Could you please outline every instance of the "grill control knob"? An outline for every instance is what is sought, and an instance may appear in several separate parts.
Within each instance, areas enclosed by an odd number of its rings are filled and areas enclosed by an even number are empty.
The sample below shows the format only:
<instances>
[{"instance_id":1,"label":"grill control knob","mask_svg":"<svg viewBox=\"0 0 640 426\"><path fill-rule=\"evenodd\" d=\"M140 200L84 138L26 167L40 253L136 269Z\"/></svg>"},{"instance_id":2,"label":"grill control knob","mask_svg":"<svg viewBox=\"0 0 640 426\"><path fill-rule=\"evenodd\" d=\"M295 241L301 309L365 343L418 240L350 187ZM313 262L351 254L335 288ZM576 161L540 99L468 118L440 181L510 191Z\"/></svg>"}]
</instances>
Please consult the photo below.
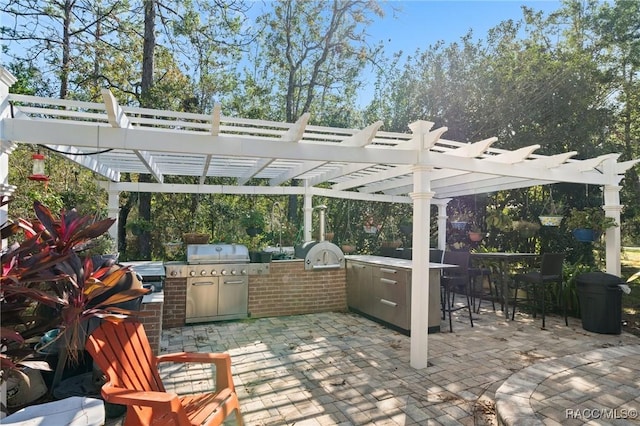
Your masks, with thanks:
<instances>
[{"instance_id":1,"label":"grill control knob","mask_svg":"<svg viewBox=\"0 0 640 426\"><path fill-rule=\"evenodd\" d=\"M240 271L241 275L245 275L247 274L247 270L245 269L243 269Z\"/></svg>"},{"instance_id":2,"label":"grill control knob","mask_svg":"<svg viewBox=\"0 0 640 426\"><path fill-rule=\"evenodd\" d=\"M232 270L231 271L231 275L236 275L237 273L238 272L234 269Z\"/></svg>"},{"instance_id":3,"label":"grill control knob","mask_svg":"<svg viewBox=\"0 0 640 426\"><path fill-rule=\"evenodd\" d=\"M207 275L207 274L206 270L201 270L200 275L203 276Z\"/></svg>"},{"instance_id":4,"label":"grill control knob","mask_svg":"<svg viewBox=\"0 0 640 426\"><path fill-rule=\"evenodd\" d=\"M213 269L212 269L210 273L212 276L218 275L217 274L217 270Z\"/></svg>"},{"instance_id":5,"label":"grill control knob","mask_svg":"<svg viewBox=\"0 0 640 426\"><path fill-rule=\"evenodd\" d=\"M177 272L176 270L172 270L170 273L170 275L174 277L177 276Z\"/></svg>"},{"instance_id":6,"label":"grill control knob","mask_svg":"<svg viewBox=\"0 0 640 426\"><path fill-rule=\"evenodd\" d=\"M227 275L227 271L226 269L222 269L221 271L221 275Z\"/></svg>"},{"instance_id":7,"label":"grill control knob","mask_svg":"<svg viewBox=\"0 0 640 426\"><path fill-rule=\"evenodd\" d=\"M189 274L191 276L195 276L196 275L195 271L190 271Z\"/></svg>"}]
</instances>

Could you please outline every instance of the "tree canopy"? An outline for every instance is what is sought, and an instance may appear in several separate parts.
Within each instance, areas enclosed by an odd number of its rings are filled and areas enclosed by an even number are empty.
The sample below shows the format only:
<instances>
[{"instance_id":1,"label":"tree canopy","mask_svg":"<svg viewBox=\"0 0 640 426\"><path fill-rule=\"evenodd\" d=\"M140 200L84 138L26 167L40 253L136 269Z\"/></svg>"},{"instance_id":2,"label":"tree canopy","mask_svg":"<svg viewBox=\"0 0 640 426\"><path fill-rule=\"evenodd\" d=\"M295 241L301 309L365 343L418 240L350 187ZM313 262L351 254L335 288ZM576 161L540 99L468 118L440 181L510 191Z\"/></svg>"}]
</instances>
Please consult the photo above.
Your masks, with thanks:
<instances>
[{"instance_id":1,"label":"tree canopy","mask_svg":"<svg viewBox=\"0 0 640 426\"><path fill-rule=\"evenodd\" d=\"M19 78L11 91L96 101L103 86L112 90L120 104L209 113L217 102L226 114L292 122L309 111L315 124L358 128L381 119L388 131L407 131L407 124L416 120L428 120L449 128L446 138L471 142L497 135L498 146L509 149L540 143L544 154L576 150L582 158L610 152L620 152L625 160L640 157L639 127L640 3L618 0L610 2L566 0L558 10L548 15L523 6L522 19L500 22L485 35L466 34L454 43L437 42L406 56L372 44L366 30L373 19L386 19L378 2L366 0L299 1L281 0L264 5L236 0L205 1L191 0L123 0L34 2L30 0L7 0L1 35L12 72ZM237 230L241 214L249 208L264 212L272 229L284 227L288 241L294 241L300 227L297 200L268 198L252 200L236 196L122 194L120 224L123 258L170 258L167 247L185 232L200 229L215 239L256 243ZM12 182L18 185L14 207L29 206L31 199L51 199L54 207L104 208L105 198L91 206L91 196L102 192L90 183L92 174L85 170L72 170L61 162L49 165L52 181L46 188L25 180L30 153L19 150L11 154ZM362 234L362 217L372 215L390 231L409 213L404 206L363 205L339 200L322 200L329 206L328 217L338 240L359 240L361 250L374 251L381 237ZM470 210L507 211L512 217L535 219L549 195L549 189L534 188L460 200L453 204ZM622 192L622 233L625 244L640 243L640 185L637 168L628 171ZM579 206L601 205L599 189L558 184L553 190L554 198ZM369 69L376 71L374 100L362 109L355 102ZM126 222L147 223L148 252ZM275 203L289 211L286 219L272 218ZM276 245L275 234L264 234L259 242ZM70 182L78 182L73 198L64 197ZM558 242L541 232L541 245ZM172 181L190 183L185 177L167 177ZM132 181L150 177L125 176ZM494 243L509 244L509 237Z\"/></svg>"}]
</instances>

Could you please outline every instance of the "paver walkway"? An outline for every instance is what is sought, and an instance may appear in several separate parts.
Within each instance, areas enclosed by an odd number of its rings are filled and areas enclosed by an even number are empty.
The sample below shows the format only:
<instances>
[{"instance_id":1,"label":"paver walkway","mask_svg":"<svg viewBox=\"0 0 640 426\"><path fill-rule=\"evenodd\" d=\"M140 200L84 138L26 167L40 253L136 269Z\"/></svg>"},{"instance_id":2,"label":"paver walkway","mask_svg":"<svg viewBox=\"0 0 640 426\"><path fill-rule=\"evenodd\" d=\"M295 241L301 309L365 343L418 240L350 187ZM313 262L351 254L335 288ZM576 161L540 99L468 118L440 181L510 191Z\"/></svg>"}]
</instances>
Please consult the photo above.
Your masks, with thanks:
<instances>
[{"instance_id":1,"label":"paver walkway","mask_svg":"<svg viewBox=\"0 0 640 426\"><path fill-rule=\"evenodd\" d=\"M560 317L547 316L547 330L540 330L540 320L521 313L512 321L505 321L500 312L483 310L474 321L475 327L471 328L463 313L454 324L454 333L445 332L429 335L429 367L418 371L409 366L409 337L352 313L329 313L202 324L162 331L161 352L187 351L230 352L233 371L246 425L257 425L494 425L499 421L495 411L496 391L507 382L513 385L518 377L515 373L530 374L528 367L543 366L545 361L563 360L569 363L573 354L587 354L572 369L559 371L541 369L538 385L529 387L528 401L537 422L551 425L570 424L565 409L594 408L640 410L640 386L637 368L640 363L639 338L630 334L604 335L584 331L579 320L571 319L568 328ZM209 367L174 365L163 367L162 374L169 389L180 393L209 389L212 385ZM571 399L566 392L586 382L605 392L624 385L627 392L624 398L601 398L598 392L591 393L587 400ZM619 350L620 357L607 361L607 355ZM623 370L633 362L635 371ZM608 377L615 365L616 375ZM110 425L119 424L119 420L110 420Z\"/></svg>"}]
</instances>

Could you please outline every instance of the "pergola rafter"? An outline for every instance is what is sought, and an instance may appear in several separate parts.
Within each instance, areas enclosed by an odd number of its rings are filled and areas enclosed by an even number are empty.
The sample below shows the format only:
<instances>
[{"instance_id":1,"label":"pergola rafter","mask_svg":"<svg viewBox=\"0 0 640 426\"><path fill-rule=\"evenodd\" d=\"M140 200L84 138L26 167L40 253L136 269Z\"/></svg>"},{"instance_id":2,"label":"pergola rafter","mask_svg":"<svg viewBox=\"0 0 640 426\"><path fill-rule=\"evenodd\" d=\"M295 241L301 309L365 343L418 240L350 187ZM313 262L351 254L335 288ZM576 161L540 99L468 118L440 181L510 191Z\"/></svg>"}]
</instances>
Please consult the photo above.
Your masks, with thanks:
<instances>
[{"instance_id":1,"label":"pergola rafter","mask_svg":"<svg viewBox=\"0 0 640 426\"><path fill-rule=\"evenodd\" d=\"M120 106L108 90L102 90L103 104L9 94L8 89L16 80L5 68L0 68L0 190L5 196L13 189L8 180L8 157L16 143L34 144L48 146L106 179L102 184L109 192L109 215L117 218L120 191L284 195L297 194L305 197L305 237L310 236L311 196L322 196L368 201L413 203L414 216L421 219L414 222L412 281L413 285L411 330L426 330L428 322L428 292L428 275L421 266L428 263L430 205L439 206L438 223L445 221L444 209L452 197L563 182L597 185L603 188L606 214L620 221L619 185L625 172L640 160L617 162L619 154L607 154L592 159L576 160L576 152L542 155L534 153L541 145L534 145L511 151L495 148L496 138L466 143L444 139L445 127L432 129L434 122L417 121L408 125L410 133L380 131L382 122L378 121L361 130L308 125L310 116L306 113L295 124L221 116L219 104L210 115ZM620 228L611 228L606 233L607 272L620 273ZM427 367L427 333L411 333L411 365L417 368ZM120 182L121 173L143 173L153 175L156 182L142 183ZM190 176L199 178L199 184L165 184L166 176ZM208 185L207 178L235 179L236 185ZM296 186L287 185L293 178L303 183ZM247 185L253 179L261 180L262 185Z\"/></svg>"}]
</instances>

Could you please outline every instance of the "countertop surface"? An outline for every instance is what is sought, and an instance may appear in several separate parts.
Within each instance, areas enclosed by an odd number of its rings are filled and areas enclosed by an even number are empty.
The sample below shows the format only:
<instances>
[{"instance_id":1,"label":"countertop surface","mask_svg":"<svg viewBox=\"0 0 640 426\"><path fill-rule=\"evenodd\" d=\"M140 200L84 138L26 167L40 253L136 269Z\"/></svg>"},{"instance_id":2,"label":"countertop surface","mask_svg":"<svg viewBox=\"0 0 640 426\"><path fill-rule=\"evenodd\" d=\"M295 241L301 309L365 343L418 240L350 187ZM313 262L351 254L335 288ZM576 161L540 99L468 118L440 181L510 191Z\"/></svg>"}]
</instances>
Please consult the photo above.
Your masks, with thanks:
<instances>
[{"instance_id":1,"label":"countertop surface","mask_svg":"<svg viewBox=\"0 0 640 426\"><path fill-rule=\"evenodd\" d=\"M346 261L355 261L377 265L382 266L410 269L412 268L412 260L395 258L382 256L368 255L346 255L345 257ZM442 269L446 268L457 267L456 265L445 264L441 263L433 263L429 263L429 269Z\"/></svg>"}]
</instances>

